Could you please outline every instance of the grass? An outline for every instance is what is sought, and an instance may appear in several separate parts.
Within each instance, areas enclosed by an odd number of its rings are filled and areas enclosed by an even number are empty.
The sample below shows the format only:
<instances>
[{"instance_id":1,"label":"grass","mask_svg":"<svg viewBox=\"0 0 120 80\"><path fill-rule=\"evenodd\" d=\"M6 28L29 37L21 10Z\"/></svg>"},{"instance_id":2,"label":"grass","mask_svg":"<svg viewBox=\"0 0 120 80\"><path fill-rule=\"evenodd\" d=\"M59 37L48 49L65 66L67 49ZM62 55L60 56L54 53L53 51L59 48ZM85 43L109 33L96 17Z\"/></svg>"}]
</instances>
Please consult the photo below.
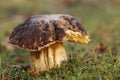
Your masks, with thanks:
<instances>
[{"instance_id":1,"label":"grass","mask_svg":"<svg viewBox=\"0 0 120 80\"><path fill-rule=\"evenodd\" d=\"M96 53L90 57L86 58L81 57L81 55L77 53L75 53L71 55L72 57L69 61L64 63L60 68L56 68L49 71L46 71L42 73L39 76L35 77L31 77L26 70L22 67L24 65L25 67L26 62L23 63L25 64L19 64L14 61L12 64L16 64L15 66L11 65L11 63L6 62L11 60L11 58L9 59L10 58L4 59L4 60L2 64L3 66L2 73L4 73L3 77L7 77L6 76L13 79L14 80L22 79L25 80L54 80L52 79L57 80L62 80L60 79L69 80L67 79L72 80L88 80L86 79L93 80L119 80L120 78L120 64L118 58L114 57L110 55L109 56L110 52L108 55L104 54L100 54Z\"/></svg>"},{"instance_id":2,"label":"grass","mask_svg":"<svg viewBox=\"0 0 120 80\"><path fill-rule=\"evenodd\" d=\"M70 58L68 62L64 62L60 68L55 68L49 71L46 71L40 74L39 76L35 77L31 77L26 70L26 67L29 66L29 62L28 55L29 57L29 52L21 49L19 48L15 48L15 49L11 51L7 50L4 46L0 45L0 72L1 78L10 80L120 80L120 58L119 60L120 54L120 24L120 10L119 12L120 5L119 0L112 2L112 0L102 0L97 3L93 2L90 2L72 3L65 5L62 4L64 9L65 10L61 11L60 7L54 5L55 3L45 1L41 1L44 2L39 4L38 5L39 1L35 2L32 2L32 0L28 2L26 1L22 1L18 6L17 4L19 3L14 2L17 0L14 0L10 3L5 2L6 0L1 0L0 7L1 12L0 15L1 20L0 21L0 43L2 43L6 37L6 33L10 30L14 28L17 24L21 23L25 19L32 15L38 14L41 13L68 13L76 17L81 20L86 29L89 33L92 41L90 43L86 44L80 44L76 43L64 42L64 45L68 54L70 54ZM3 5L4 1L7 5L5 6ZM47 3L47 5L44 4Z\"/></svg>"}]
</instances>

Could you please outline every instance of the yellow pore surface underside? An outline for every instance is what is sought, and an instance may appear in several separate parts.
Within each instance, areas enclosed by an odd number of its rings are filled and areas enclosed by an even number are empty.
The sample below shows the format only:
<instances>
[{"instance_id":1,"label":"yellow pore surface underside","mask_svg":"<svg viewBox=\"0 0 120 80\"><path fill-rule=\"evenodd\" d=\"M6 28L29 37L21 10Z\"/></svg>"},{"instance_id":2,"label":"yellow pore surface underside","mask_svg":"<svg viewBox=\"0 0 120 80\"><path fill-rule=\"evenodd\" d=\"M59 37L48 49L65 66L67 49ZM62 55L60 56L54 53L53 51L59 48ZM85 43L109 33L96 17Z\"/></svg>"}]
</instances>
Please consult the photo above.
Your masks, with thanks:
<instances>
[{"instance_id":1,"label":"yellow pore surface underside","mask_svg":"<svg viewBox=\"0 0 120 80\"><path fill-rule=\"evenodd\" d=\"M90 41L89 36L90 35L83 35L79 32L74 32L70 30L66 31L67 35L68 33L68 38L70 41L82 43L88 43Z\"/></svg>"}]
</instances>

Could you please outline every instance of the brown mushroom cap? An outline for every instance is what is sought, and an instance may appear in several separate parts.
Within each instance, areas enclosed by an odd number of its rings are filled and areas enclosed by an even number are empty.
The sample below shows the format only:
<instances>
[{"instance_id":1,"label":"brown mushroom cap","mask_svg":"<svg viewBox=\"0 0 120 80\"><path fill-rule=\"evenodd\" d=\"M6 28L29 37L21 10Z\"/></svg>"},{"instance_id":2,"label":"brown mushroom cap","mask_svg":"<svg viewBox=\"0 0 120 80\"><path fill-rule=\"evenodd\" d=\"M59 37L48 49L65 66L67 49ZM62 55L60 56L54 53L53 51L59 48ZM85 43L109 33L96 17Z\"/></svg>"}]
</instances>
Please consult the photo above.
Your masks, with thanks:
<instances>
[{"instance_id":1,"label":"brown mushroom cap","mask_svg":"<svg viewBox=\"0 0 120 80\"><path fill-rule=\"evenodd\" d=\"M65 14L49 14L47 15L41 15L33 16L29 18L23 23L19 25L15 28L11 34L10 39L9 37L9 42L14 45L16 45L28 50L33 51L41 50L42 48L47 47L50 45L55 43L56 42L61 41L65 41L67 40L75 42L86 43L89 41L89 37L87 32L86 31L83 27L81 23L75 18L72 16Z\"/></svg>"}]
</instances>

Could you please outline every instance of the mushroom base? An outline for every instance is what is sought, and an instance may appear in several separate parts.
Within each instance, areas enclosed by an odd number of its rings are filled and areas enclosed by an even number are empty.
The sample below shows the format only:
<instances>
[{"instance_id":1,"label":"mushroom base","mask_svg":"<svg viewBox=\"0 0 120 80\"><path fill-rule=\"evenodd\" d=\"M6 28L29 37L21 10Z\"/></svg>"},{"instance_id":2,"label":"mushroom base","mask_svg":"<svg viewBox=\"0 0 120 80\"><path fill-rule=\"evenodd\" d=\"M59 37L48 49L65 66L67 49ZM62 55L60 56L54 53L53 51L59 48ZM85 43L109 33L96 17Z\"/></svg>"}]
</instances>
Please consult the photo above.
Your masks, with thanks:
<instances>
[{"instance_id":1,"label":"mushroom base","mask_svg":"<svg viewBox=\"0 0 120 80\"><path fill-rule=\"evenodd\" d=\"M67 55L63 46L63 43L62 42L58 42L54 44L53 44L48 47L41 49L43 50L37 51L31 51L30 56L30 68L36 69L40 69L40 71L48 70L54 67L57 67L58 65L58 68L63 61L67 61Z\"/></svg>"}]
</instances>

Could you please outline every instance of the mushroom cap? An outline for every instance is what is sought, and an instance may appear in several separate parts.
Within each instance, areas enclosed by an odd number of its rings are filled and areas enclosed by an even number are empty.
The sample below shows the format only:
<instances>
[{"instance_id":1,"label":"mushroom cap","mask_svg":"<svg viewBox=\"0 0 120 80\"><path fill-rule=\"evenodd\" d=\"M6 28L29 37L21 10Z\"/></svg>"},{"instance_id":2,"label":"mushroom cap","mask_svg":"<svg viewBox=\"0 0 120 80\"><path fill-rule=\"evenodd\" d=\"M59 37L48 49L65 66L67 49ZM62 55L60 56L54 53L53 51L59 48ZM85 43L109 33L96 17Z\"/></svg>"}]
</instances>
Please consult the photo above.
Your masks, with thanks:
<instances>
[{"instance_id":1,"label":"mushroom cap","mask_svg":"<svg viewBox=\"0 0 120 80\"><path fill-rule=\"evenodd\" d=\"M89 36L88 34L80 22L74 17L70 15L64 14L47 14L45 15L39 15L33 16L29 18L23 23L17 26L13 31L10 36L9 41L11 44L16 45L23 48L24 49L26 49L32 51L36 51L40 50L45 47L48 47L50 45L60 41L60 42L63 41L69 41L83 43L88 43L89 41Z\"/></svg>"}]
</instances>

